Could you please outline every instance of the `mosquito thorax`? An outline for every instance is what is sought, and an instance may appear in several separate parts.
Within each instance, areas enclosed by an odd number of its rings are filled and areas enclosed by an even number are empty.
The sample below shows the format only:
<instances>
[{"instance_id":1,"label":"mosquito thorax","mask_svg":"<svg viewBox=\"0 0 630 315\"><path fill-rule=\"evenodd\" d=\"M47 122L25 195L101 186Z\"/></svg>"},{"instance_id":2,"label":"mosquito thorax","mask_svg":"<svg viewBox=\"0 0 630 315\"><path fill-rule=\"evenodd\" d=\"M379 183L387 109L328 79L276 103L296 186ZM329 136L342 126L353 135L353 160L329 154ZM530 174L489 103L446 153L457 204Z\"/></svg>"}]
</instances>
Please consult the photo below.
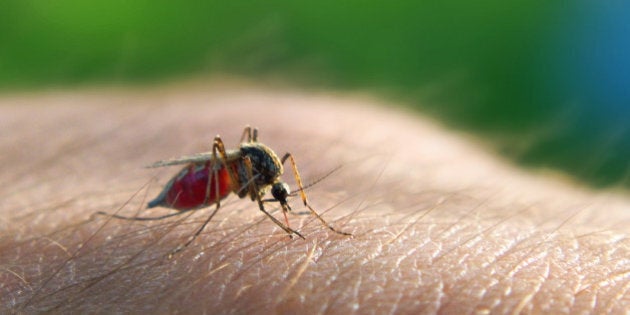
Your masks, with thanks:
<instances>
[{"instance_id":1,"label":"mosquito thorax","mask_svg":"<svg viewBox=\"0 0 630 315\"><path fill-rule=\"evenodd\" d=\"M240 145L240 150L242 157L249 157L252 164L253 173L256 178L255 183L260 187L273 184L276 180L283 172L283 167L277 155L272 150L262 143L255 142L251 143L244 143Z\"/></svg>"}]
</instances>

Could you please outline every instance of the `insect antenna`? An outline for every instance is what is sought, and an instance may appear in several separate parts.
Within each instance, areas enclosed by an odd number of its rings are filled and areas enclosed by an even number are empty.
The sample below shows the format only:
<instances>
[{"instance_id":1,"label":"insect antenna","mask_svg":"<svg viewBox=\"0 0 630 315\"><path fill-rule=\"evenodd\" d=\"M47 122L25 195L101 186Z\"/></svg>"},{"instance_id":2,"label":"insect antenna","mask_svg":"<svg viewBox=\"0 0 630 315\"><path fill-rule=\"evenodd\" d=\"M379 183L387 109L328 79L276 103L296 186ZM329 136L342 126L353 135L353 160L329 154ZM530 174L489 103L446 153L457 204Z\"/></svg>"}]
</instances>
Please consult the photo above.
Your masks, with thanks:
<instances>
[{"instance_id":1,"label":"insect antenna","mask_svg":"<svg viewBox=\"0 0 630 315\"><path fill-rule=\"evenodd\" d=\"M343 165L339 165L324 175L306 185L301 189L295 189L297 190L291 192L290 196L294 197L298 195L296 194L301 191L305 190L317 184L325 179L331 175L335 172L342 168Z\"/></svg>"},{"instance_id":2,"label":"insect antenna","mask_svg":"<svg viewBox=\"0 0 630 315\"><path fill-rule=\"evenodd\" d=\"M306 185L301 189L292 190L290 194L288 196L292 197L296 197L300 191L302 191L306 190L311 187L314 186L325 179L331 175L335 172L342 168L343 165L339 165L324 175ZM262 200L264 202L276 202L280 201L273 198L270 198Z\"/></svg>"}]
</instances>

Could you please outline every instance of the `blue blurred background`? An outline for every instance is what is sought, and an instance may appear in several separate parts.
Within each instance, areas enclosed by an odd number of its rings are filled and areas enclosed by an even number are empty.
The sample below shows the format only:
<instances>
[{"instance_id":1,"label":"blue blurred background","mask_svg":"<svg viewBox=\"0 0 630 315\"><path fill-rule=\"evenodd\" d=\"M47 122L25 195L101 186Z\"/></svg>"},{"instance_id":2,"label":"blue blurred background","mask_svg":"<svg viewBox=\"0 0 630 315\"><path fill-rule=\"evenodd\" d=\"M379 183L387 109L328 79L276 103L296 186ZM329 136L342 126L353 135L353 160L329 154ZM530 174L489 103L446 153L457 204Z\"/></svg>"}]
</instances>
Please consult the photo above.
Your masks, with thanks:
<instances>
[{"instance_id":1,"label":"blue blurred background","mask_svg":"<svg viewBox=\"0 0 630 315\"><path fill-rule=\"evenodd\" d=\"M4 0L0 5L0 93L55 87L106 84L143 84L211 74L235 74L258 80L287 80L303 86L347 90L365 90L413 107L457 129L472 132L492 145L498 152L527 167L557 169L595 187L630 187L630 2L624 0L596 1L455 1L280 1L125 1L121 0L77 2L68 0L46 1Z\"/></svg>"}]
</instances>

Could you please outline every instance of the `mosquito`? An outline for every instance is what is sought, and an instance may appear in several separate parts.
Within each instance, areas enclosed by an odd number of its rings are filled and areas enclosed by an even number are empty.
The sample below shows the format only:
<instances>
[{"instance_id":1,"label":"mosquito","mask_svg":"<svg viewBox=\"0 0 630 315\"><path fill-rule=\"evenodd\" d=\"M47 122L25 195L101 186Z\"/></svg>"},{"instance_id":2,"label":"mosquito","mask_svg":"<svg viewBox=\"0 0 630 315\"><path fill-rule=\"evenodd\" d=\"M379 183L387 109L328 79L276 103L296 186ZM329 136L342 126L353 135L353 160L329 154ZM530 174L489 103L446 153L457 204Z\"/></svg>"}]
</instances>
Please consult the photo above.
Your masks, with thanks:
<instances>
[{"instance_id":1,"label":"mosquito","mask_svg":"<svg viewBox=\"0 0 630 315\"><path fill-rule=\"evenodd\" d=\"M257 202L260 210L291 237L295 235L305 240L303 235L289 226L287 212L292 210L287 200L288 196L296 196L295 192L291 192L288 184L279 179L284 172L283 165L289 160L300 196L304 205L322 224L335 233L349 236L353 234L337 230L326 221L310 205L294 158L291 153L286 153L282 158L278 158L274 151L263 143L258 142L258 129L246 126L241 137L238 149L226 150L221 138L218 134L213 140L212 151L155 162L147 167L152 168L187 164L165 186L158 196L148 203L148 208L161 207L173 209L179 212L157 217L127 217L114 214L110 216L120 219L137 220L158 220L181 214L185 212L215 205L215 208L202 225L188 241L173 252L179 251L191 244L203 230L220 208L222 201L232 192L242 199L247 197ZM263 205L268 202L279 202L284 214L286 225L270 214ZM265 199L265 194L269 189L273 198ZM98 213L107 215L103 211Z\"/></svg>"}]
</instances>

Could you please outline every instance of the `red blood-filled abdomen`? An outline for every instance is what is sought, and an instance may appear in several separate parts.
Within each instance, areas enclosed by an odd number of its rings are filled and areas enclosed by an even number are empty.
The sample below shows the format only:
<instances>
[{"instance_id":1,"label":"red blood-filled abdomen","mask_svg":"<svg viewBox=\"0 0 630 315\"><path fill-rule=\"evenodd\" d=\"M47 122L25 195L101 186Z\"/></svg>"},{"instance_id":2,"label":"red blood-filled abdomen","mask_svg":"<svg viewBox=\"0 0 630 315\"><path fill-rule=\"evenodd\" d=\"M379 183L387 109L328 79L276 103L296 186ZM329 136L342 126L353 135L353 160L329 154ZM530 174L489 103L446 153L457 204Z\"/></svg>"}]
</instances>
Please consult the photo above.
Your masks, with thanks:
<instances>
[{"instance_id":1,"label":"red blood-filled abdomen","mask_svg":"<svg viewBox=\"0 0 630 315\"><path fill-rule=\"evenodd\" d=\"M217 201L216 191L216 182L212 174L212 170L210 164L189 166L181 170L165 187L155 200L149 202L148 207L162 206L179 210L187 210L197 208L202 208L213 204ZM225 198L230 192L230 177L224 166L215 173L218 178L218 186L219 199ZM210 178L210 186L208 191L208 184Z\"/></svg>"}]
</instances>

